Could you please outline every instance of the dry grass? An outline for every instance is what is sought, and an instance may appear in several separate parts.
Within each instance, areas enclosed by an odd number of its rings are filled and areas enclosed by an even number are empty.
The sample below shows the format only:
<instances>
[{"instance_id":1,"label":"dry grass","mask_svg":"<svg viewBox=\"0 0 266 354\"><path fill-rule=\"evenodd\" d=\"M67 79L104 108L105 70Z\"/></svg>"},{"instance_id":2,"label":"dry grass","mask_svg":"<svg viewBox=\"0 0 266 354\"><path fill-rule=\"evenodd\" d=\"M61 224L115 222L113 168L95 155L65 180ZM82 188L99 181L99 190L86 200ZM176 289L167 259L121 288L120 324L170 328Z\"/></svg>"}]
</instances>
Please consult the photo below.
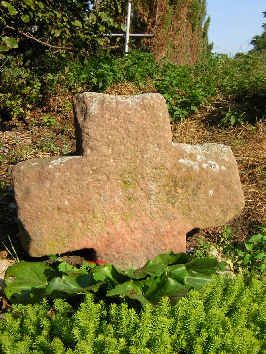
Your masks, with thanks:
<instances>
[{"instance_id":1,"label":"dry grass","mask_svg":"<svg viewBox=\"0 0 266 354\"><path fill-rule=\"evenodd\" d=\"M145 84L134 84L130 82L127 82L115 83L108 87L104 92L104 93L114 95L133 95L141 93L144 93L157 92L155 87L152 81L148 80Z\"/></svg>"}]
</instances>

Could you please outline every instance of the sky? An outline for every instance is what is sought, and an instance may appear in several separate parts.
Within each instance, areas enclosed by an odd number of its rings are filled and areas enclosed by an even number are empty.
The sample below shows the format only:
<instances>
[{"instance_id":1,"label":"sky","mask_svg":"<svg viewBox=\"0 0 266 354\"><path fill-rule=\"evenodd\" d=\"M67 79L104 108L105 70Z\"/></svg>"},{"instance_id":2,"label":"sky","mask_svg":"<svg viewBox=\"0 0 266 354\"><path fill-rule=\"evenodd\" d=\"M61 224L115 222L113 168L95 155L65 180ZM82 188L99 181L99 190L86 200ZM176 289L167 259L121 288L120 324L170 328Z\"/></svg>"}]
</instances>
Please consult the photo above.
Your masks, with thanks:
<instances>
[{"instance_id":1,"label":"sky","mask_svg":"<svg viewBox=\"0 0 266 354\"><path fill-rule=\"evenodd\" d=\"M253 46L249 44L253 37L253 36L261 34L263 30L261 26L266 20L263 15L262 12L266 10L266 0L207 0L207 11L211 18L211 21L208 34L210 43L213 42L214 46L212 51L218 53L224 53L233 56L236 52L241 52L245 53L253 48Z\"/></svg>"}]
</instances>

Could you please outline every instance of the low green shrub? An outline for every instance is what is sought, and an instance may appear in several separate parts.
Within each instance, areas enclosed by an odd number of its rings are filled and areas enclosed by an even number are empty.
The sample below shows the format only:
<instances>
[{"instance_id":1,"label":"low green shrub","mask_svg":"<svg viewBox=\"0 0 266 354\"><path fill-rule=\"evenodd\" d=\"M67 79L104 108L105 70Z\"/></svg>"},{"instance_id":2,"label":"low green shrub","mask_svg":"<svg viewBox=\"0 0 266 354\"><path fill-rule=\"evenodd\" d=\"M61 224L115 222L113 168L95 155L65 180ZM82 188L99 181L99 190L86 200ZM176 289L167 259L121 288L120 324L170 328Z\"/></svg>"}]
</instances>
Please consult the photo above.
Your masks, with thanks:
<instances>
[{"instance_id":1,"label":"low green shrub","mask_svg":"<svg viewBox=\"0 0 266 354\"><path fill-rule=\"evenodd\" d=\"M7 61L0 71L1 82L0 87L0 121L24 116L33 108L44 103L46 97L69 94L75 95L79 92L84 91L102 92L115 83L129 82L138 87L145 87L145 83L152 83L158 92L162 94L166 99L171 119L175 121L187 118L192 113L197 111L200 105L210 103L215 99L229 100L242 103L250 99L255 116L259 119L263 118L265 108L262 103L265 98L265 52L239 55L234 58L230 58L226 55L220 54L210 55L208 59L195 65L174 65L163 59L160 63L155 61L151 54L139 51L132 51L127 55L122 57L114 56L107 52L101 55L69 57L62 55L53 59L44 55L32 62L28 60L25 64L20 57ZM230 109L222 120L222 124L241 124L248 119L245 107L241 110L241 103L237 109Z\"/></svg>"},{"instance_id":2,"label":"low green shrub","mask_svg":"<svg viewBox=\"0 0 266 354\"><path fill-rule=\"evenodd\" d=\"M187 296L181 299L172 307L167 297L163 297L157 306L146 304L142 310L129 307L126 303L106 305L105 301L95 301L92 294L86 294L84 300L76 311L64 299L56 299L50 304L46 299L35 305L14 305L12 310L8 311L0 322L0 353L7 353L133 353L239 353L248 354L263 353L266 348L265 338L266 312L265 281L253 280L247 283L240 275L230 282L222 277L217 275L199 291L192 290Z\"/></svg>"},{"instance_id":3,"label":"low green shrub","mask_svg":"<svg viewBox=\"0 0 266 354\"><path fill-rule=\"evenodd\" d=\"M219 252L233 272L237 273L241 273L248 276L261 277L265 274L266 266L266 254L265 250L266 242L266 225L256 225L252 227L258 228L258 232L244 242L235 243L232 237L230 226L225 227L220 237L218 245L215 247ZM213 247L210 243L204 243L202 239L200 242L200 246L195 250L194 257L204 257L212 255Z\"/></svg>"},{"instance_id":4,"label":"low green shrub","mask_svg":"<svg viewBox=\"0 0 266 354\"><path fill-rule=\"evenodd\" d=\"M192 113L197 111L199 106L204 103L208 103L208 99L216 95L216 88L214 82L212 82L206 74L207 69L206 64L198 65L194 66L190 65L182 66L177 66L166 61L165 61L156 76L155 85L157 89L166 99L171 120L175 121L187 118Z\"/></svg>"}]
</instances>

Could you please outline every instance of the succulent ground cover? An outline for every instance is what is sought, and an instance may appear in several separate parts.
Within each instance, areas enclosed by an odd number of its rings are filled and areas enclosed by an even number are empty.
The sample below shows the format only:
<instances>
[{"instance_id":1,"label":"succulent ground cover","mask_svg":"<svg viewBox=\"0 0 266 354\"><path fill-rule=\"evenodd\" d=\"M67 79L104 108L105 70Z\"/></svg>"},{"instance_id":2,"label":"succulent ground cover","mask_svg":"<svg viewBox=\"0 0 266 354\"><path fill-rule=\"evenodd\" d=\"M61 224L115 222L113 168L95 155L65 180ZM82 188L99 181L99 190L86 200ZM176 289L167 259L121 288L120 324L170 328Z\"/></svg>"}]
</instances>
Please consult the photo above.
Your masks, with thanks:
<instances>
[{"instance_id":1,"label":"succulent ground cover","mask_svg":"<svg viewBox=\"0 0 266 354\"><path fill-rule=\"evenodd\" d=\"M79 306L64 299L56 298L51 303L45 299L37 304L21 305L13 305L12 311L7 312L0 322L0 350L4 353L23 353L27 352L38 353L137 353L228 353L242 352L247 354L264 353L266 347L265 338L265 283L255 279L246 282L240 274L229 283L223 276L216 276L211 283L207 283L200 291L190 291L187 297L183 297L172 307L168 297L163 297L155 308L147 302L141 310L124 302L108 304L104 300L97 301L89 292Z\"/></svg>"}]
</instances>

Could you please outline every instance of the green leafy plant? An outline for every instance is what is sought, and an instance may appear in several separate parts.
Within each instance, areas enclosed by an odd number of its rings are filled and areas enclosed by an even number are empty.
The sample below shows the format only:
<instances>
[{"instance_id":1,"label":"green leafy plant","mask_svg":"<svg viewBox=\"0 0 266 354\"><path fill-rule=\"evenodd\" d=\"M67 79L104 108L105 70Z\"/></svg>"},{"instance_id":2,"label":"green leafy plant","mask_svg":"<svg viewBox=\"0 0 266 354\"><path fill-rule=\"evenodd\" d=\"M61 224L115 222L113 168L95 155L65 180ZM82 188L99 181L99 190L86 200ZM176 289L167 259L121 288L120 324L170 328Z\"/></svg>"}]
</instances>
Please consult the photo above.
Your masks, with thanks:
<instances>
[{"instance_id":1,"label":"green leafy plant","mask_svg":"<svg viewBox=\"0 0 266 354\"><path fill-rule=\"evenodd\" d=\"M0 7L0 18L1 24L4 30L1 36L0 51L4 53L13 50L25 51L25 49L29 49L33 53L43 52L41 50L48 49L54 53L58 52L84 50L92 50L92 47L98 46L109 42L108 38L103 38L103 34L120 27L119 23L116 22L114 4L119 1L105 0L100 3L97 10L93 8L93 1L74 2L70 0L52 0L48 2L40 0L26 0L22 1L12 0L7 1L2 1Z\"/></svg>"},{"instance_id":2,"label":"green leafy plant","mask_svg":"<svg viewBox=\"0 0 266 354\"><path fill-rule=\"evenodd\" d=\"M192 254L192 258L194 259L200 257L198 258L209 256L211 251L211 244L209 243L205 243L203 239L201 238L199 241L200 245L199 246L195 248L194 252Z\"/></svg>"},{"instance_id":3,"label":"green leafy plant","mask_svg":"<svg viewBox=\"0 0 266 354\"><path fill-rule=\"evenodd\" d=\"M262 231L258 233L249 238L245 244L246 254L244 254L243 262L244 266L246 266L255 270L262 274L265 271L266 267L266 254L265 250L266 244L266 226L256 225L255 227L259 228Z\"/></svg>"},{"instance_id":4,"label":"green leafy plant","mask_svg":"<svg viewBox=\"0 0 266 354\"><path fill-rule=\"evenodd\" d=\"M244 243L235 243L232 237L230 226L225 227L220 237L219 243L215 246L208 243L204 243L202 239L199 246L195 251L193 257L211 256L216 249L217 249L230 269L236 273L242 273L246 275L258 276L261 277L265 273L266 265L266 255L265 251L266 239L266 225L255 225L255 227L261 230L251 237Z\"/></svg>"},{"instance_id":5,"label":"green leafy plant","mask_svg":"<svg viewBox=\"0 0 266 354\"><path fill-rule=\"evenodd\" d=\"M47 127L52 127L54 126L56 122L54 118L49 114L47 114L43 116L43 121Z\"/></svg>"},{"instance_id":6,"label":"green leafy plant","mask_svg":"<svg viewBox=\"0 0 266 354\"><path fill-rule=\"evenodd\" d=\"M40 150L44 151L48 151L53 153L54 154L59 154L59 149L55 144L55 139L50 133L50 136L42 137L38 138L37 141L37 145Z\"/></svg>"},{"instance_id":7,"label":"green leafy plant","mask_svg":"<svg viewBox=\"0 0 266 354\"><path fill-rule=\"evenodd\" d=\"M243 115L233 110L229 110L225 115L223 119L222 117L221 124L224 125L229 123L231 126L240 125L242 124L244 120L243 119Z\"/></svg>"},{"instance_id":8,"label":"green leafy plant","mask_svg":"<svg viewBox=\"0 0 266 354\"><path fill-rule=\"evenodd\" d=\"M8 299L14 303L25 303L37 301L39 296L48 296L52 297L61 296L71 296L88 292L92 292L101 297L133 300L138 302L143 305L147 303L156 304L162 296L168 296L173 304L192 289L198 290L207 282L211 282L211 276L216 273L220 263L215 259L206 257L191 261L188 255L181 253L176 254L170 251L165 254L159 255L152 260L147 262L142 269L122 271L109 264L96 265L87 263L78 269L59 261L55 261L52 265L47 265L37 262L28 262L22 261L8 268L5 278L6 285L5 292Z\"/></svg>"}]
</instances>

